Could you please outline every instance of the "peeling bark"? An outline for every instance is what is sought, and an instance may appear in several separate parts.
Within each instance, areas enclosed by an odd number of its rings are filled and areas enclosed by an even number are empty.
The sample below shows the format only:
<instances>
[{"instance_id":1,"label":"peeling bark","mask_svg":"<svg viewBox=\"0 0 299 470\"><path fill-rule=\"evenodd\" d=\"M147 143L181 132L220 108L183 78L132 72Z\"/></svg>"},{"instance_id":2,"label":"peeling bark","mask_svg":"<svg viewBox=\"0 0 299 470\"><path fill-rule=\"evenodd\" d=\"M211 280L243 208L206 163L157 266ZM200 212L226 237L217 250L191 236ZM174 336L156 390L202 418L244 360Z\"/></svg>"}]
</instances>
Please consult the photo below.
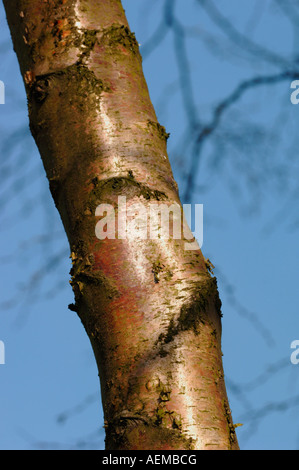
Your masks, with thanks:
<instances>
[{"instance_id":1,"label":"peeling bark","mask_svg":"<svg viewBox=\"0 0 299 470\"><path fill-rule=\"evenodd\" d=\"M132 239L100 240L95 237L96 207L102 203L117 206L119 196L125 196L128 208L140 201L146 209L160 201L169 206L181 204L167 155L167 133L157 120L142 70L142 62L135 36L130 30L120 0L3 0L28 98L30 127L40 152L49 181L50 189L68 237L73 265L71 271L75 302L70 308L78 313L92 344L99 370L105 421L107 449L237 449L238 445L227 399L222 364L220 302L215 278L211 275L200 250L185 251L185 239L151 240Z\"/></svg>"}]
</instances>

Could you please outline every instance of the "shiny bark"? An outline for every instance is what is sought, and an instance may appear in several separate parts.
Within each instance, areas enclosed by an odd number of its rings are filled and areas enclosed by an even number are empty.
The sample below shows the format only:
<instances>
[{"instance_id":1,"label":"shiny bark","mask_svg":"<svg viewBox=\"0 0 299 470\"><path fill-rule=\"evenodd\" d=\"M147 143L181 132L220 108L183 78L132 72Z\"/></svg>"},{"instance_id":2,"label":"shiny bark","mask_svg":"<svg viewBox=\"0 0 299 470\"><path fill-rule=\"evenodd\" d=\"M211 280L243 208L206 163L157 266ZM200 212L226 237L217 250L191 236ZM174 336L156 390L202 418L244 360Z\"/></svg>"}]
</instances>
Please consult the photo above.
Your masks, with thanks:
<instances>
[{"instance_id":1,"label":"shiny bark","mask_svg":"<svg viewBox=\"0 0 299 470\"><path fill-rule=\"evenodd\" d=\"M221 313L216 280L211 274L200 249L186 250L185 239L142 239L130 236L117 239L100 240L95 236L96 209L100 204L109 203L118 210L118 196L126 197L127 210L139 201L148 211L153 204L181 205L167 155L167 135L165 129L158 123L142 70L142 62L135 36L130 30L120 0L3 0L28 98L30 127L40 152L49 181L51 192L68 236L73 267L71 271L75 302L71 307L80 317L92 344L99 370L105 421L107 449L238 449L237 441L225 389L221 349Z\"/></svg>"}]
</instances>

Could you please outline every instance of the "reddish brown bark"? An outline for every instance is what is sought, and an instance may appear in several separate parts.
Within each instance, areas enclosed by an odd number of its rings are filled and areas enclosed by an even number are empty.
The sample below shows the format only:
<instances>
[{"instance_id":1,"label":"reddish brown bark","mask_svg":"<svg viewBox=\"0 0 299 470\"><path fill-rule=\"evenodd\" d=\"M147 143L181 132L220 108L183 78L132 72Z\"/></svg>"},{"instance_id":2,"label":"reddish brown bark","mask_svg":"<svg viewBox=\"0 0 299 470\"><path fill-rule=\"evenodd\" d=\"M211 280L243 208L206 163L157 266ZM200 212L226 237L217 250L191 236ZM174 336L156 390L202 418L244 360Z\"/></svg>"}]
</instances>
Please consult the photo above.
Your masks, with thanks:
<instances>
[{"instance_id":1,"label":"reddish brown bark","mask_svg":"<svg viewBox=\"0 0 299 470\"><path fill-rule=\"evenodd\" d=\"M41 154L54 200L61 216L70 244L73 267L71 272L75 303L71 308L77 311L89 336L99 368L106 430L106 448L114 449L238 449L226 393L222 368L220 303L215 279L210 275L201 251L185 251L185 240L138 240L134 239L100 240L95 237L96 207L101 203L109 203L117 207L118 196L126 196L128 208L139 201L148 209L152 203L180 204L178 193L167 156L166 133L157 121L142 70L142 64L136 40L130 30L120 0L3 0L28 97L31 130Z\"/></svg>"}]
</instances>

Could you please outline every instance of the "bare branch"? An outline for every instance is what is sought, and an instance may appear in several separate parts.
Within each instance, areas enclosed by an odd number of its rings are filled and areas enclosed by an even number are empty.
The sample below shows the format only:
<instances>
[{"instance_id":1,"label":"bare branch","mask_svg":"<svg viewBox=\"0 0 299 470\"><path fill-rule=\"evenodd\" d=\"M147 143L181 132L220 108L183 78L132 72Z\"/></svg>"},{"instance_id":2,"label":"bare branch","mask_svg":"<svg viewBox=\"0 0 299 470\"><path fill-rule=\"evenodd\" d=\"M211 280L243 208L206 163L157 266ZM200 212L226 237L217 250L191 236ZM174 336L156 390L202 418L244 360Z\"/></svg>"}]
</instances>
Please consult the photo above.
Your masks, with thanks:
<instances>
[{"instance_id":1,"label":"bare branch","mask_svg":"<svg viewBox=\"0 0 299 470\"><path fill-rule=\"evenodd\" d=\"M221 13L212 0L197 0L200 5L202 6L210 18L225 35L238 47L249 52L255 59L259 58L276 66L287 68L293 64L293 58L287 59L281 56L253 41L238 31L228 19Z\"/></svg>"},{"instance_id":2,"label":"bare branch","mask_svg":"<svg viewBox=\"0 0 299 470\"><path fill-rule=\"evenodd\" d=\"M260 316L253 312L248 310L245 306L240 303L235 294L235 289L233 285L228 281L222 272L219 272L219 269L217 267L217 277L221 283L230 304L239 315L244 318L251 323L258 333L262 336L266 343L270 347L276 345L270 330L260 321Z\"/></svg>"},{"instance_id":3,"label":"bare branch","mask_svg":"<svg viewBox=\"0 0 299 470\"><path fill-rule=\"evenodd\" d=\"M274 85L283 81L295 79L299 77L299 71L287 71L279 74L264 76L257 76L241 82L231 93L218 104L214 110L211 122L203 126L195 141L190 168L186 185L185 200L189 201L194 188L195 179L197 175L201 151L204 142L215 130L218 126L225 112L242 98L243 95L248 91L259 86L270 85Z\"/></svg>"}]
</instances>

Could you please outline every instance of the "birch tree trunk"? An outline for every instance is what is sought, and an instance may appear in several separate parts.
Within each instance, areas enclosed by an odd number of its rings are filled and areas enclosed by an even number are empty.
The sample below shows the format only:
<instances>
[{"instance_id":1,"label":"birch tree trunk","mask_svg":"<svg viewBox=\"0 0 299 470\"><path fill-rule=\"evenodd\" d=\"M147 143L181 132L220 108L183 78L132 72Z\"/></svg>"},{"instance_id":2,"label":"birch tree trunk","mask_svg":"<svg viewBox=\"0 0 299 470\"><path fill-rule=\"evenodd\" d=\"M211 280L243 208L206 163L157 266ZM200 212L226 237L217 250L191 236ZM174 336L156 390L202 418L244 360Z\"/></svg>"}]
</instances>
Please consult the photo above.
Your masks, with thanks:
<instances>
[{"instance_id":1,"label":"birch tree trunk","mask_svg":"<svg viewBox=\"0 0 299 470\"><path fill-rule=\"evenodd\" d=\"M239 449L225 389L221 349L221 303L219 299L216 280L210 273L200 249L186 251L186 239L172 237L151 239L131 236L139 222L133 216L140 204L149 212L154 205L163 204L168 207L182 207L167 155L166 130L159 124L148 93L137 42L129 27L120 0L3 0L28 99L30 127L41 155L54 201L59 212L69 241L73 266L71 271L75 302L70 308L77 312L91 341L99 371L105 421L107 449L142 449L149 450L172 449ZM123 237L123 228L116 224L116 239L98 239L95 233L96 224L101 220L95 213L99 204L110 204L118 217L130 213L128 235ZM118 205L120 196L126 199L126 207Z\"/></svg>"}]
</instances>

